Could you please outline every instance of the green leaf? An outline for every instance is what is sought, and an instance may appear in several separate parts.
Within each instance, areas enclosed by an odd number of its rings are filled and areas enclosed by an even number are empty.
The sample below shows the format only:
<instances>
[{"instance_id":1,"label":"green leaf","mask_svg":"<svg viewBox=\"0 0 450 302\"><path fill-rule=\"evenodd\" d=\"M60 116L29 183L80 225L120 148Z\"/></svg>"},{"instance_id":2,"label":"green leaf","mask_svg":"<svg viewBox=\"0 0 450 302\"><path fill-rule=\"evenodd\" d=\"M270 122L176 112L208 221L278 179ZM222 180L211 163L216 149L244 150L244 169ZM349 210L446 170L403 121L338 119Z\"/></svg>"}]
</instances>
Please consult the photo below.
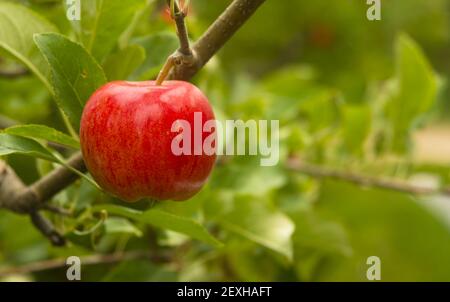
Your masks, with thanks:
<instances>
[{"instance_id":1,"label":"green leaf","mask_svg":"<svg viewBox=\"0 0 450 302\"><path fill-rule=\"evenodd\" d=\"M75 129L79 129L79 125L83 107L93 92L106 82L106 78L102 69L95 60L86 51L82 46L59 34L39 34L35 36L35 41L41 52L47 60L50 66L52 77L52 82L57 102L61 109L66 113Z\"/></svg>"},{"instance_id":2,"label":"green leaf","mask_svg":"<svg viewBox=\"0 0 450 302\"><path fill-rule=\"evenodd\" d=\"M355 154L361 154L363 149L362 148L370 132L372 124L372 115L371 108L366 105L346 105L341 107L343 120L342 133L343 145L347 152Z\"/></svg>"},{"instance_id":3,"label":"green leaf","mask_svg":"<svg viewBox=\"0 0 450 302\"><path fill-rule=\"evenodd\" d=\"M37 50L33 42L33 35L37 33L50 32L56 32L57 28L45 19L23 5L19 5L7 2L2 2L0 6L0 49L3 49L27 66L49 89L50 85L46 77L48 69L47 66Z\"/></svg>"},{"instance_id":4,"label":"green leaf","mask_svg":"<svg viewBox=\"0 0 450 302\"><path fill-rule=\"evenodd\" d=\"M142 235L142 231L140 230L134 225L129 221L127 219L116 217L111 217L106 219L105 224L104 222L105 232L108 234L130 234L139 237L143 236Z\"/></svg>"},{"instance_id":5,"label":"green leaf","mask_svg":"<svg viewBox=\"0 0 450 302\"><path fill-rule=\"evenodd\" d=\"M243 199L235 200L235 207L231 212L222 218L219 218L219 222L222 226L230 231L279 253L292 260L293 254L293 249L291 237L295 230L295 226L291 219L280 211L267 205L264 201L258 200Z\"/></svg>"},{"instance_id":6,"label":"green leaf","mask_svg":"<svg viewBox=\"0 0 450 302\"><path fill-rule=\"evenodd\" d=\"M91 176L80 171L74 168L70 165L68 163L65 158L64 158L55 151L48 149L46 149L50 151L59 164L60 164L73 172L82 178L86 180L94 187L98 190L103 192L102 188L101 188Z\"/></svg>"},{"instance_id":7,"label":"green leaf","mask_svg":"<svg viewBox=\"0 0 450 302\"><path fill-rule=\"evenodd\" d=\"M109 81L118 80L125 80L144 62L145 58L145 51L143 47L138 45L131 45L118 52L111 55L107 58L103 64L104 69L107 77Z\"/></svg>"},{"instance_id":8,"label":"green leaf","mask_svg":"<svg viewBox=\"0 0 450 302\"><path fill-rule=\"evenodd\" d=\"M98 243L98 239L105 233L105 223L108 218L106 212L102 211L100 214L100 219L94 223L80 220L78 223L83 226L83 230L74 229L64 235L68 240L77 245L82 246L86 248L90 248L94 247Z\"/></svg>"},{"instance_id":9,"label":"green leaf","mask_svg":"<svg viewBox=\"0 0 450 302\"><path fill-rule=\"evenodd\" d=\"M100 205L93 208L94 211L105 210L110 214L117 215L135 220L161 228L177 232L212 245L219 248L222 244L216 239L199 223L192 219L172 214L161 210L151 209L144 212L124 207L113 205Z\"/></svg>"},{"instance_id":10,"label":"green leaf","mask_svg":"<svg viewBox=\"0 0 450 302\"><path fill-rule=\"evenodd\" d=\"M73 186L73 194L72 205L75 213L81 212L92 205L96 201L97 201L102 194L101 192L91 185L92 184L83 178L76 186Z\"/></svg>"},{"instance_id":11,"label":"green leaf","mask_svg":"<svg viewBox=\"0 0 450 302\"><path fill-rule=\"evenodd\" d=\"M287 182L287 178L283 171L279 166L267 167L262 167L260 164L260 157L255 157L250 159L242 157L242 158L231 163L221 169L216 171L211 181L217 188L232 190L234 194L243 195L247 195L257 197L263 197L281 187Z\"/></svg>"},{"instance_id":12,"label":"green leaf","mask_svg":"<svg viewBox=\"0 0 450 302\"><path fill-rule=\"evenodd\" d=\"M241 182L241 186L236 187L235 193L245 195L259 196L262 197L274 190L279 188L283 186L287 181L286 176L279 167L263 167L259 166L259 167L245 171L241 174L239 178Z\"/></svg>"},{"instance_id":13,"label":"green leaf","mask_svg":"<svg viewBox=\"0 0 450 302\"><path fill-rule=\"evenodd\" d=\"M393 135L392 139L394 151L403 152L408 144L410 130L421 117L430 110L436 100L438 88L438 79L426 57L421 49L412 39L405 35L401 35L398 39L396 45L396 56L397 74L395 80L396 85L394 91L387 101L386 108L388 117L393 127Z\"/></svg>"},{"instance_id":14,"label":"green leaf","mask_svg":"<svg viewBox=\"0 0 450 302\"><path fill-rule=\"evenodd\" d=\"M146 54L146 58L144 62L139 69L135 72L134 76L140 79L147 79L157 75L160 69L164 63L168 56L176 50L178 46L178 39L176 35L170 32L161 32L159 33L150 35L132 40L132 43L138 44L144 47Z\"/></svg>"},{"instance_id":15,"label":"green leaf","mask_svg":"<svg viewBox=\"0 0 450 302\"><path fill-rule=\"evenodd\" d=\"M314 81L316 77L316 73L311 67L299 65L294 65L282 69L274 73L270 73L262 82L262 91L261 95L266 99L265 111L269 119L279 119L281 124L288 124L298 117L299 113L308 117L308 121L312 124L322 123L326 126L330 126L330 120L333 116L333 105L331 101L334 93L330 90L320 86ZM255 91L254 84L251 90ZM249 110L255 110L250 106ZM313 111L313 115L308 111ZM320 111L316 109L320 107ZM310 125L316 127L316 125Z\"/></svg>"},{"instance_id":16,"label":"green leaf","mask_svg":"<svg viewBox=\"0 0 450 302\"><path fill-rule=\"evenodd\" d=\"M148 24L148 16L153 13L154 9L159 9L156 4L153 0L147 0L144 7L136 12L133 18L125 30L120 36L118 40L118 49L122 49L131 43L129 43L135 33L135 31L139 30L142 23Z\"/></svg>"},{"instance_id":17,"label":"green leaf","mask_svg":"<svg viewBox=\"0 0 450 302\"><path fill-rule=\"evenodd\" d=\"M18 124L17 121L24 123L28 123L29 121L44 120L51 114L51 102L47 88L40 83L38 78L26 76L12 81L9 79L0 79L0 92L1 90L0 112L7 117L14 117L15 121L11 122L6 121L1 124L8 125Z\"/></svg>"},{"instance_id":18,"label":"green leaf","mask_svg":"<svg viewBox=\"0 0 450 302\"><path fill-rule=\"evenodd\" d=\"M73 26L83 44L90 53L100 62L108 55L115 45L121 35L128 27L137 11L145 6L145 1L139 0L91 0L82 2L81 9L81 21L72 21Z\"/></svg>"},{"instance_id":19,"label":"green leaf","mask_svg":"<svg viewBox=\"0 0 450 302\"><path fill-rule=\"evenodd\" d=\"M380 257L382 264L382 281L440 281L449 280L450 276L449 266L450 240L448 226L446 222L406 194L385 190L361 188L355 185L342 182L324 181L316 209L319 213L345 226L353 251L351 258L343 258L322 268L316 276L315 281L367 281L366 272L368 267L366 263L368 257L374 255Z\"/></svg>"},{"instance_id":20,"label":"green leaf","mask_svg":"<svg viewBox=\"0 0 450 302\"><path fill-rule=\"evenodd\" d=\"M13 126L2 131L5 133L30 138L36 139L40 139L56 143L77 149L79 149L80 145L78 141L70 136L63 133L55 129L42 125L25 125Z\"/></svg>"},{"instance_id":21,"label":"green leaf","mask_svg":"<svg viewBox=\"0 0 450 302\"><path fill-rule=\"evenodd\" d=\"M8 134L4 133L0 133L0 156L3 156L13 154L21 154L31 156L31 157L43 159L58 163L58 164L62 165L90 182L94 186L98 189L101 190L94 180L87 175L77 170L68 164L62 156L46 147L45 147L38 142L33 139L25 137Z\"/></svg>"},{"instance_id":22,"label":"green leaf","mask_svg":"<svg viewBox=\"0 0 450 302\"><path fill-rule=\"evenodd\" d=\"M133 209L126 207L114 205L96 205L91 209L95 212L99 212L103 210L107 211L108 214L121 216L135 220L140 220L142 217L143 211L141 211Z\"/></svg>"},{"instance_id":23,"label":"green leaf","mask_svg":"<svg viewBox=\"0 0 450 302\"><path fill-rule=\"evenodd\" d=\"M143 214L142 221L153 225L161 228L171 230L179 233L184 234L190 237L207 243L219 248L222 244L216 239L211 235L208 232L201 224L192 219L168 213L164 211L153 209L144 212Z\"/></svg>"},{"instance_id":24,"label":"green leaf","mask_svg":"<svg viewBox=\"0 0 450 302\"><path fill-rule=\"evenodd\" d=\"M286 281L284 278L280 280L280 276L283 272L284 265L280 265L280 263L285 263L285 261L280 261L280 257L276 255L270 250L262 248L256 243L248 240L244 241L236 238L235 240L228 240L226 246L226 250L227 264L232 272L233 271L234 280L245 280L245 282L266 282L270 280Z\"/></svg>"},{"instance_id":25,"label":"green leaf","mask_svg":"<svg viewBox=\"0 0 450 302\"><path fill-rule=\"evenodd\" d=\"M315 213L312 207L306 207L290 215L296 226L295 232L293 236L295 267L297 273L301 280L314 281L317 272L320 268L321 263L332 260L335 258L346 258L351 257L353 252L347 232L342 225L333 221L326 220Z\"/></svg>"},{"instance_id":26,"label":"green leaf","mask_svg":"<svg viewBox=\"0 0 450 302\"><path fill-rule=\"evenodd\" d=\"M47 149L34 140L23 137L2 133L0 133L0 156L3 156L11 154L21 154L56 162L57 160Z\"/></svg>"}]
</instances>

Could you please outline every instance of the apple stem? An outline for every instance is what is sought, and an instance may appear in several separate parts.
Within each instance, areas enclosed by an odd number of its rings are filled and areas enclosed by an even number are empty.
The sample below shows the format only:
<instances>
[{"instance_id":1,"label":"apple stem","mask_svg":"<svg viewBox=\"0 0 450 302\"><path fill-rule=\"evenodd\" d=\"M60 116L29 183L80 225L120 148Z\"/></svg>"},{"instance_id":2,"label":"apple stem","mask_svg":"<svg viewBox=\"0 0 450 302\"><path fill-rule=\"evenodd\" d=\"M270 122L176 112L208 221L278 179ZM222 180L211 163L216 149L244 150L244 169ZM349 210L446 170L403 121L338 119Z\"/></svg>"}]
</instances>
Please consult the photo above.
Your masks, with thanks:
<instances>
[{"instance_id":1,"label":"apple stem","mask_svg":"<svg viewBox=\"0 0 450 302\"><path fill-rule=\"evenodd\" d=\"M174 66L175 64L175 60L174 56L169 56L160 72L159 72L158 76L156 80L156 85L161 85L167 77Z\"/></svg>"},{"instance_id":2,"label":"apple stem","mask_svg":"<svg viewBox=\"0 0 450 302\"><path fill-rule=\"evenodd\" d=\"M177 30L177 34L179 39L179 46L178 50L167 59L156 80L156 85L161 85L164 81L169 75L171 71L176 65L180 65L184 64L187 65L192 66L195 58L194 53L190 46L187 28L185 22L185 18L187 14L189 4L189 0L184 2L184 7L180 9L179 1L175 0L167 0L168 4L170 8L172 18L175 22Z\"/></svg>"}]
</instances>

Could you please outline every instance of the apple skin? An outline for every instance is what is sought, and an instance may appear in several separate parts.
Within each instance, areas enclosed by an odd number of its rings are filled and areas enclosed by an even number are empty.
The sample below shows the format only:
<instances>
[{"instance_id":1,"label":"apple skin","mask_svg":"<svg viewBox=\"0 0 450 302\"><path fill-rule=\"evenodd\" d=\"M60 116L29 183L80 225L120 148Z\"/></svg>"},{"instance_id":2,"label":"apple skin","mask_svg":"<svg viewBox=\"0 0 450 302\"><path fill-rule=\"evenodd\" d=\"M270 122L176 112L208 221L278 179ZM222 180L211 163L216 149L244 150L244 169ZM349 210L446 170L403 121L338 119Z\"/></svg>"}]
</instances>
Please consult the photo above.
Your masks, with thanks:
<instances>
[{"instance_id":1,"label":"apple skin","mask_svg":"<svg viewBox=\"0 0 450 302\"><path fill-rule=\"evenodd\" d=\"M107 84L96 91L89 99L84 109L81 120L80 133L81 148L86 165L92 176L103 189L127 202L134 202L144 198L156 200L173 200L180 201L188 199L199 191L207 179L215 163L216 155L207 155L203 152L199 155L174 155L171 149L172 140L179 133L171 132L172 124L177 120L187 120L194 130L194 112L201 112L203 126L206 121L214 119L214 113L207 99L199 89L190 83L181 81L166 81L161 85L156 85L154 81L135 82L115 81ZM210 133L201 132L202 143ZM194 139L192 139L192 149L194 149Z\"/></svg>"}]
</instances>

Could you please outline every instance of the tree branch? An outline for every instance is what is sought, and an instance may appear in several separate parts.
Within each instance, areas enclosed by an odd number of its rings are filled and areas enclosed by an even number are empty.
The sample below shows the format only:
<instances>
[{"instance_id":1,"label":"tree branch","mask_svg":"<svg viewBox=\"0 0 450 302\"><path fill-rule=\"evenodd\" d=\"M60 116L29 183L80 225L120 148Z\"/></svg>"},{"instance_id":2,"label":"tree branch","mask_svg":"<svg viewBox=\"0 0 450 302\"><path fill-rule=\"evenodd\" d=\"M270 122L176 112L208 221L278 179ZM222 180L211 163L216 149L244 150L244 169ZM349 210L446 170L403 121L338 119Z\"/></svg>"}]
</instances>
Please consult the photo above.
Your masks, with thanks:
<instances>
[{"instance_id":1,"label":"tree branch","mask_svg":"<svg viewBox=\"0 0 450 302\"><path fill-rule=\"evenodd\" d=\"M175 64L171 77L175 79L188 80L197 73L252 15L266 0L235 0L225 11L190 49L186 27L181 12L175 19L180 40L180 49L176 52L184 58L179 64ZM63 240L45 218L36 211L46 206L44 204L56 194L74 182L79 177L65 167L60 167L27 188L14 172L4 161L0 161L0 208L6 208L15 212L30 215L35 226L55 244L60 244ZM323 178L328 178L346 181L364 186L380 188L418 195L444 194L450 196L450 189L443 189L418 186L402 181L391 179L384 179L343 171L338 171L323 167L300 162L295 160L290 160L287 165L289 169L314 177ZM55 268L64 266L65 262L61 260L53 260L48 262L34 264L27 267L12 270L8 273L32 272L37 270ZM83 264L110 263L130 259L123 256L94 255L83 259ZM77 152L69 161L69 165L85 173L86 169L81 153ZM0 119L0 124L8 126L9 121ZM5 275L5 271L0 271L0 275ZM129 257L138 257L139 255Z\"/></svg>"},{"instance_id":2,"label":"tree branch","mask_svg":"<svg viewBox=\"0 0 450 302\"><path fill-rule=\"evenodd\" d=\"M172 71L174 67L182 65L191 66L194 62L195 58L192 51L190 47L187 29L185 22L186 13L180 9L176 0L167 0L167 2L171 11L171 16L174 20L176 24L179 41L180 46L176 52L168 57L156 80L156 85L161 85L165 79L169 76Z\"/></svg>"},{"instance_id":3,"label":"tree branch","mask_svg":"<svg viewBox=\"0 0 450 302\"><path fill-rule=\"evenodd\" d=\"M35 201L39 208L45 202L61 191L63 189L70 185L79 178L76 174L66 168L61 166L48 174L30 186L28 189L29 194L32 194L36 196ZM67 163L72 167L77 170L83 173L87 172L81 152L78 152L71 157L70 157ZM27 193L23 194L27 196Z\"/></svg>"},{"instance_id":4,"label":"tree branch","mask_svg":"<svg viewBox=\"0 0 450 302\"><path fill-rule=\"evenodd\" d=\"M43 208L45 195L34 194L37 192L45 193L50 191L40 190L41 181L47 179L47 182L52 182L51 179L55 179L59 176L51 173L40 181L30 187L26 187L13 170L13 169L8 166L5 161L0 160L0 208L6 208L17 213L24 214L29 214L32 222L37 229L45 236L49 239L52 244L56 246L62 246L66 243L63 237L54 227L53 224L42 215L39 211L40 208ZM46 210L56 211L56 207L51 207Z\"/></svg>"},{"instance_id":5,"label":"tree branch","mask_svg":"<svg viewBox=\"0 0 450 302\"><path fill-rule=\"evenodd\" d=\"M450 196L450 188L435 188L416 185L396 179L380 178L352 172L334 170L329 168L315 165L299 161L298 159L290 159L287 163L288 169L317 178L326 178L344 181L367 187L374 187L389 190L405 193L416 195L445 195Z\"/></svg>"},{"instance_id":6,"label":"tree branch","mask_svg":"<svg viewBox=\"0 0 450 302\"><path fill-rule=\"evenodd\" d=\"M189 42L188 33L185 21L186 13L185 11L180 9L178 5L177 1L173 1L174 9L174 15L171 17L174 19L177 29L177 34L179 38L180 46L178 50L181 54L188 56L192 54ZM169 6L169 8L171 4L171 0L167 0Z\"/></svg>"},{"instance_id":7,"label":"tree branch","mask_svg":"<svg viewBox=\"0 0 450 302\"><path fill-rule=\"evenodd\" d=\"M0 208L5 208L20 214L29 214L33 225L56 246L61 246L65 245L65 241L63 237L55 228L52 223L38 211L42 209L62 215L68 215L67 211L58 207L45 203L49 199L55 194L76 179L75 174L71 173L65 169L57 169L52 172L28 188L5 161L0 160ZM0 116L0 129L7 128L18 124L17 122L1 115ZM76 156L68 162L73 166L84 172L85 168L82 158ZM50 145L60 151L67 150L62 146L49 142Z\"/></svg>"},{"instance_id":8,"label":"tree branch","mask_svg":"<svg viewBox=\"0 0 450 302\"><path fill-rule=\"evenodd\" d=\"M175 79L188 80L194 76L223 46L266 0L234 0L226 10L218 18L199 39L192 47L193 59L191 62L184 62L180 65L175 67L171 77Z\"/></svg>"},{"instance_id":9,"label":"tree branch","mask_svg":"<svg viewBox=\"0 0 450 302\"><path fill-rule=\"evenodd\" d=\"M27 189L26 187L11 167L8 166L5 161L0 160L0 208L7 208L11 210L15 211L15 201L19 193Z\"/></svg>"},{"instance_id":10,"label":"tree branch","mask_svg":"<svg viewBox=\"0 0 450 302\"><path fill-rule=\"evenodd\" d=\"M28 187L25 187L22 182L12 170L4 161L0 161L0 177L0 192L0 208L6 208L20 214L29 214L38 209L42 208L46 202L60 191L68 186L78 179L78 175L62 166L57 168ZM68 164L74 168L82 172L87 171L80 151L68 159Z\"/></svg>"},{"instance_id":11,"label":"tree branch","mask_svg":"<svg viewBox=\"0 0 450 302\"><path fill-rule=\"evenodd\" d=\"M43 235L47 237L54 246L64 246L66 242L64 238L55 228L51 222L40 213L36 210L30 213L31 220L33 224Z\"/></svg>"},{"instance_id":12,"label":"tree branch","mask_svg":"<svg viewBox=\"0 0 450 302\"><path fill-rule=\"evenodd\" d=\"M124 261L146 259L155 263L166 263L171 261L171 255L155 255L146 251L130 251L130 252L110 254L88 255L90 256L81 257L81 265L88 265L111 264ZM13 267L5 268L0 270L0 277L5 277L13 275L26 274L30 274L36 272L46 271L66 267L66 259L52 259L38 262L35 262L18 267Z\"/></svg>"}]
</instances>

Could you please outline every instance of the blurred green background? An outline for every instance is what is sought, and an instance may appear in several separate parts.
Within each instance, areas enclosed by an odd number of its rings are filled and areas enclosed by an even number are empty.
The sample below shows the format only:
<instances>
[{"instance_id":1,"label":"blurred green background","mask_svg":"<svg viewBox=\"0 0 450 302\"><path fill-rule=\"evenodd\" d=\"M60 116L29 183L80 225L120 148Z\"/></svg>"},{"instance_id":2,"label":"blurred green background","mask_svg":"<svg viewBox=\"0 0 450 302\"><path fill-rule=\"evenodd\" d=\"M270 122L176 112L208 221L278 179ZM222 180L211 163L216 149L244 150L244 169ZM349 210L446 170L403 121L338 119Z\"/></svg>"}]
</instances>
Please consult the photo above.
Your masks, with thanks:
<instances>
[{"instance_id":1,"label":"blurred green background","mask_svg":"<svg viewBox=\"0 0 450 302\"><path fill-rule=\"evenodd\" d=\"M28 218L0 209L0 271L33 263L75 255L82 256L140 251L152 252L152 261L145 259L124 260L118 263L83 266L82 280L123 281L366 281L367 257L378 256L381 260L381 281L450 281L450 198L442 195L418 196L381 189L361 187L347 182L313 178L288 168L288 159L294 158L330 169L405 180L419 185L450 186L450 92L447 81L450 75L450 0L382 0L382 21L368 21L365 14L369 6L362 0L267 1L257 12L193 80L209 98L219 119L275 119L280 121L280 163L275 167L260 167L258 157L229 157L220 159L207 186L190 201L183 203L162 202L157 204L139 203L134 208L144 211L150 207L197 221L224 244L219 248L143 221L111 216L102 222L93 212L92 206L108 203L124 204L97 191L85 181L80 181L54 198L53 203L75 211L76 216L67 218L48 215L72 242L65 248L53 248L32 226ZM177 48L175 28L165 12L165 1L130 1L128 7L119 12L120 20L103 18L104 27L113 22L126 24L106 41L112 46L99 57L95 47L90 51L102 66L109 80L120 79L141 80L154 78L168 55ZM0 114L22 124L43 124L65 131L58 109L46 87L32 74L15 79L0 78ZM97 0L82 0L83 11L82 22L71 24L66 18L64 1L48 0L0 0L0 44L8 16L1 8L1 4L13 2L39 14L55 25L59 32L81 43L92 33L84 22L102 11ZM187 20L191 39L196 40L229 4L229 0L193 0ZM11 155L5 158L27 184L33 182L52 168L52 164L20 155ZM66 280L64 268L11 274L2 280ZM24 66L5 52L0 52L0 69L15 70ZM24 43L32 43L32 36L17 33L16 38ZM30 56L41 57L37 50Z\"/></svg>"}]
</instances>

